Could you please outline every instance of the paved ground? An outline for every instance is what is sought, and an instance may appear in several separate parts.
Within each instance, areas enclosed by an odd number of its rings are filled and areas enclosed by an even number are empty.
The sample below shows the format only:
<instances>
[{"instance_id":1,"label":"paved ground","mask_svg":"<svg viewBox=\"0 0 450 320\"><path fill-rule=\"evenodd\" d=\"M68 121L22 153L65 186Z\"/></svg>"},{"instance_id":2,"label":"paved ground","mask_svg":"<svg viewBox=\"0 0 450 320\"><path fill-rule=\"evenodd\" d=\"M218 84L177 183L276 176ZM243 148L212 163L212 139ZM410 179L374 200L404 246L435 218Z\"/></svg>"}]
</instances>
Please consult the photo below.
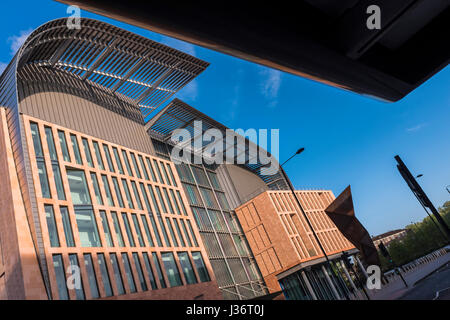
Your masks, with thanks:
<instances>
[{"instance_id":1,"label":"paved ground","mask_svg":"<svg viewBox=\"0 0 450 320\"><path fill-rule=\"evenodd\" d=\"M372 300L395 300L404 297L406 299L413 299L414 295L418 296L422 290L417 290L418 287L422 288L422 282L428 284L423 287L423 292L429 292L433 291L433 287L432 283L427 283L425 279L433 279L438 273L428 276L433 272L446 264L450 263L450 254L446 254L427 264L419 266L416 270L403 274L409 287L405 287L404 283L399 278L380 290L371 290L369 293ZM440 275L436 283L442 282L443 286L435 290L430 299L434 298L436 291L450 287L450 284L445 286L446 281L450 281L450 272L448 273L442 269L440 272L444 272L447 276L447 280L442 280ZM444 297L449 294L448 291L443 293ZM413 295L409 298L408 297L409 291ZM419 299L427 299L428 295L424 298L416 298Z\"/></svg>"},{"instance_id":2,"label":"paved ground","mask_svg":"<svg viewBox=\"0 0 450 320\"><path fill-rule=\"evenodd\" d=\"M424 279L420 281L410 290L403 295L400 299L403 300L433 300L436 296L436 292L440 291L438 299L441 300L450 300L450 291L448 290L450 287L450 263L447 263L446 265Z\"/></svg>"}]
</instances>

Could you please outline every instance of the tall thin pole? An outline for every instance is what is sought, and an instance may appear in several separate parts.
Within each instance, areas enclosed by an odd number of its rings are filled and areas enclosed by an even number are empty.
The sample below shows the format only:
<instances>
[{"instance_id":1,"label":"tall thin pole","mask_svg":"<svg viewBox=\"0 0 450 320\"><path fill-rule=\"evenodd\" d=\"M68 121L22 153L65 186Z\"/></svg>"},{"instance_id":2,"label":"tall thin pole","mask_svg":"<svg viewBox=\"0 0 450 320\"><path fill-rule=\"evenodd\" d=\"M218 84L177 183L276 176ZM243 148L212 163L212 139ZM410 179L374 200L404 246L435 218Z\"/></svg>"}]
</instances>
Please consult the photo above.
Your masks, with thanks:
<instances>
[{"instance_id":1,"label":"tall thin pole","mask_svg":"<svg viewBox=\"0 0 450 320\"><path fill-rule=\"evenodd\" d=\"M296 155L300 153L301 153L300 149L296 154L283 163L280 167L280 169L282 173L284 178L287 183L302 214L314 236L314 237L320 248L326 260L328 266L333 274L338 278L332 266L328 256L325 251L315 231L304 210L301 204L290 180L282 167L285 163L291 159ZM344 292L345 296L348 301L349 299L348 295Z\"/></svg>"}]
</instances>

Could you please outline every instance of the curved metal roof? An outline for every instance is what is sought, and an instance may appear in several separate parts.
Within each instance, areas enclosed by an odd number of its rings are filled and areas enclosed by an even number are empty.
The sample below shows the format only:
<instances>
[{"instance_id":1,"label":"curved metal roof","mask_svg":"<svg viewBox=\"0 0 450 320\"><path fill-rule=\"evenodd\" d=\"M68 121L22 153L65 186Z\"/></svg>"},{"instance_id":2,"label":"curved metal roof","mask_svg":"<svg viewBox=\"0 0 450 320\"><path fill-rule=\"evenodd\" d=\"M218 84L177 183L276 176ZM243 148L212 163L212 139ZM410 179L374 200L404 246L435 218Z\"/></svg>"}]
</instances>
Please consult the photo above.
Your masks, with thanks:
<instances>
[{"instance_id":1,"label":"curved metal roof","mask_svg":"<svg viewBox=\"0 0 450 320\"><path fill-rule=\"evenodd\" d=\"M125 30L103 22L91 19L81 18L81 29L68 29L67 24L67 19L63 18L48 22L37 29L28 37L18 53L18 69L27 64L33 64L44 67L57 68L71 73L87 81L94 83L126 97L140 107L144 117L148 116L152 111L160 106L209 66L209 63L177 50Z\"/></svg>"}]
</instances>

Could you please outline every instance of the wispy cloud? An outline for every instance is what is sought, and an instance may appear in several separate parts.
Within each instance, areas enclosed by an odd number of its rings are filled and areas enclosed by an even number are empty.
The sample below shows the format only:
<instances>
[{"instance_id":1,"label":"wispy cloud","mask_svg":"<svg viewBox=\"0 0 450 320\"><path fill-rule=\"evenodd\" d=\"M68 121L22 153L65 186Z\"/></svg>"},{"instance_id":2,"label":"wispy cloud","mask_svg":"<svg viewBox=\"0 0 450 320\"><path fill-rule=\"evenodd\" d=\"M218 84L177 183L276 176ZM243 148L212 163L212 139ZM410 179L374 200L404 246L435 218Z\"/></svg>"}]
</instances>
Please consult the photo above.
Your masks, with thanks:
<instances>
[{"instance_id":1,"label":"wispy cloud","mask_svg":"<svg viewBox=\"0 0 450 320\"><path fill-rule=\"evenodd\" d=\"M281 87L282 81L282 74L280 71L263 67L259 72L259 76L261 77L260 88L261 92L265 98L269 101L269 107L275 107L278 103L278 99L277 101L279 91Z\"/></svg>"},{"instance_id":2,"label":"wispy cloud","mask_svg":"<svg viewBox=\"0 0 450 320\"><path fill-rule=\"evenodd\" d=\"M416 132L427 126L427 123L423 123L419 124L413 127L409 128L406 129L406 132L411 133Z\"/></svg>"},{"instance_id":3,"label":"wispy cloud","mask_svg":"<svg viewBox=\"0 0 450 320\"><path fill-rule=\"evenodd\" d=\"M10 43L10 49L11 55L15 55L16 53L25 41L32 31L32 29L26 29L28 30L24 30L20 31L19 35L14 35L9 37L8 39L8 43Z\"/></svg>"}]
</instances>

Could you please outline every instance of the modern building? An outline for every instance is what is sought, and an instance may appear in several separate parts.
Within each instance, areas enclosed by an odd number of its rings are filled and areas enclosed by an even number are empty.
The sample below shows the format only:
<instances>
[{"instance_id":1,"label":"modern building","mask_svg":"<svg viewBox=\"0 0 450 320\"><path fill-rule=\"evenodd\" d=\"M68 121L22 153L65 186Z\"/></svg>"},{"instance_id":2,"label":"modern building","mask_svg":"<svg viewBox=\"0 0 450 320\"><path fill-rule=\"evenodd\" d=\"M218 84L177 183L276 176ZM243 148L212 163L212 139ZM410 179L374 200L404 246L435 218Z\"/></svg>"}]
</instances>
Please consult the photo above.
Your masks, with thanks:
<instances>
[{"instance_id":1,"label":"modern building","mask_svg":"<svg viewBox=\"0 0 450 320\"><path fill-rule=\"evenodd\" d=\"M352 254L357 251L339 232L322 210L335 198L330 191L298 192L337 273L323 265L324 258L287 190L288 183L278 170L268 173L269 164L261 159L261 151L271 155L245 137L232 132L232 140L203 141L201 137L212 127L225 135L231 131L225 126L178 99L169 99L209 66L207 62L124 30L96 20L81 19L81 29L68 29L64 18L45 23L29 36L0 78L0 206L3 210L0 219L0 299L253 299L283 290L287 299L341 299L355 288L354 275L340 262L342 250ZM176 129L184 129L193 134L191 139L183 142L194 157L203 156L206 148L222 145L222 151L234 151L221 164L184 157L180 163L172 154L175 143L171 138ZM305 289L301 295L292 293L299 288ZM200 134L194 124L201 122Z\"/></svg>"},{"instance_id":2,"label":"modern building","mask_svg":"<svg viewBox=\"0 0 450 320\"><path fill-rule=\"evenodd\" d=\"M0 205L2 212L0 219L0 299L222 299L215 276L176 169L171 162L155 156L153 145L146 131L144 118L205 69L208 63L168 47L99 21L82 18L80 30L67 29L65 18L44 24L30 35L0 78Z\"/></svg>"},{"instance_id":3,"label":"modern building","mask_svg":"<svg viewBox=\"0 0 450 320\"><path fill-rule=\"evenodd\" d=\"M407 230L405 229L396 229L398 230L393 230L373 237L372 239L374 243L374 245L378 248L379 243L383 243L386 247L394 240L399 240L403 238L407 235Z\"/></svg>"},{"instance_id":4,"label":"modern building","mask_svg":"<svg viewBox=\"0 0 450 320\"><path fill-rule=\"evenodd\" d=\"M352 270L347 268L342 258L342 252L347 252L350 256L358 251L341 233L324 211L335 198L331 191L325 190L296 191L296 195L319 240L331 262L331 268L326 262L323 254L291 191L279 190L273 190L262 193L239 207L235 210L270 293L283 289L286 299L314 300L312 299L329 300L350 298L355 299L359 298L355 283L358 284Z\"/></svg>"}]
</instances>

